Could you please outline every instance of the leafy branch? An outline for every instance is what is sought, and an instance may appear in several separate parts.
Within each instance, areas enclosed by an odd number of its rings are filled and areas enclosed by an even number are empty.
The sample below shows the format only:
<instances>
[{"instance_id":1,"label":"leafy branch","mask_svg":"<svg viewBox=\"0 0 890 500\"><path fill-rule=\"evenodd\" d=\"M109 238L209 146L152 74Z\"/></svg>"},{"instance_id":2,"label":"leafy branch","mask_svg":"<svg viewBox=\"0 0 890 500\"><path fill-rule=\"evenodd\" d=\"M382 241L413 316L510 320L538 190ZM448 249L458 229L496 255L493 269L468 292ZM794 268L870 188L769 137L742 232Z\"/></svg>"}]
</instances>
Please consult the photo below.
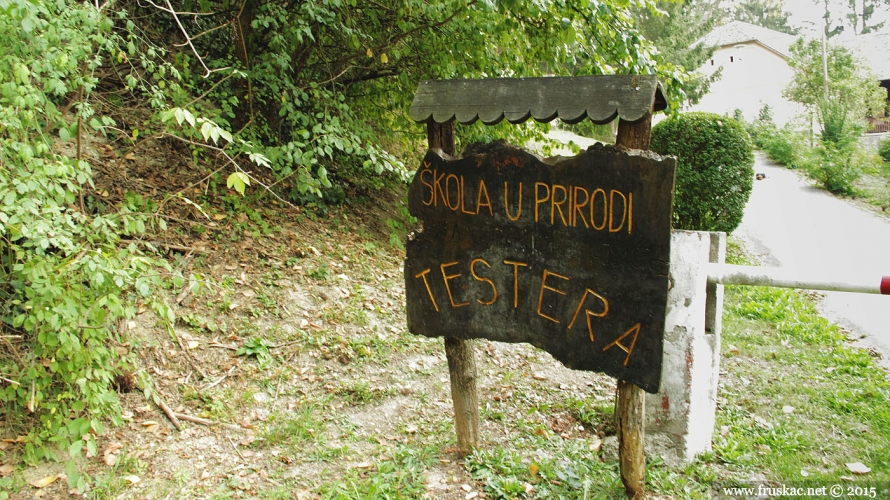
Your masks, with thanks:
<instances>
[{"instance_id":1,"label":"leafy branch","mask_svg":"<svg viewBox=\"0 0 890 500\"><path fill-rule=\"evenodd\" d=\"M212 13L190 12L178 12L174 9L169 0L164 0L166 7L157 4L150 0L144 0L155 8L162 11L169 13L173 18L186 40L187 44L203 68L205 72L203 76L205 78L209 77L213 72L226 70L230 68L220 68L213 70L207 67L202 56L198 52L193 43L192 39L187 31L182 24L179 18L179 14L184 14L196 16L203 16L212 15Z\"/></svg>"}]
</instances>

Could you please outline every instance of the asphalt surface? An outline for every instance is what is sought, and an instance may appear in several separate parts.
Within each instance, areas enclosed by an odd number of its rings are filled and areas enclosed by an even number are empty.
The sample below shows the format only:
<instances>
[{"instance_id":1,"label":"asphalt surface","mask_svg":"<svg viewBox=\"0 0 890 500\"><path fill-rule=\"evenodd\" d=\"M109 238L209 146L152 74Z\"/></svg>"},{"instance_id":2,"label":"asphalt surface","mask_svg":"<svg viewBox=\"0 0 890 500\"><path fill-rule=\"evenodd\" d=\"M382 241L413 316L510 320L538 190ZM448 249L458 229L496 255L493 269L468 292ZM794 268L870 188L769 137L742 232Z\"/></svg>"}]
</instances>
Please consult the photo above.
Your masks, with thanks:
<instances>
[{"instance_id":1,"label":"asphalt surface","mask_svg":"<svg viewBox=\"0 0 890 500\"><path fill-rule=\"evenodd\" d=\"M859 208L847 200L839 199L815 187L798 173L775 164L758 153L754 172L766 174L764 180L755 180L752 194L747 206L742 224L733 234L746 242L750 250L759 255L762 265L796 269L802 276L828 274L859 281L864 279L879 285L882 276L890 276L890 221ZM881 364L890 369L890 296L847 292L820 292L823 296L818 307L824 317L850 330L849 337L857 339L858 346L872 349L881 355Z\"/></svg>"}]
</instances>

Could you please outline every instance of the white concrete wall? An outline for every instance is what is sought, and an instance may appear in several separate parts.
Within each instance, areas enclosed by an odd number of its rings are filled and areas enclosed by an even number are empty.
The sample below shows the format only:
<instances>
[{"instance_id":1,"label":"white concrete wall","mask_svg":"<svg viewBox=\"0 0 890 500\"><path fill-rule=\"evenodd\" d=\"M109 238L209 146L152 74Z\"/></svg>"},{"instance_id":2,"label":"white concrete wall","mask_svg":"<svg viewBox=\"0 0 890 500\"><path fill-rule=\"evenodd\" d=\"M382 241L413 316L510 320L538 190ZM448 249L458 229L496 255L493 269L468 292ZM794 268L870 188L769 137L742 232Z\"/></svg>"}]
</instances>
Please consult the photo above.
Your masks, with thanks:
<instances>
[{"instance_id":1,"label":"white concrete wall","mask_svg":"<svg viewBox=\"0 0 890 500\"><path fill-rule=\"evenodd\" d=\"M691 462L695 456L711 449L711 439L715 424L716 400L719 372L722 320L723 285L707 284L707 262L725 262L726 234L688 231L673 231L671 242L670 286L666 316L661 386L658 394L646 394L646 424L645 443L647 455L659 455L669 464L679 465Z\"/></svg>"},{"instance_id":2,"label":"white concrete wall","mask_svg":"<svg viewBox=\"0 0 890 500\"><path fill-rule=\"evenodd\" d=\"M751 121L756 119L761 108L768 104L772 109L775 123L781 127L798 115L804 116L804 108L782 97L782 92L791 80L793 73L783 57L756 42L747 42L718 49L713 56L699 71L710 76L722 66L723 71L720 79L712 84L709 93L695 106L691 107L689 111L704 111L732 115L736 108L741 109L746 120Z\"/></svg>"}]
</instances>

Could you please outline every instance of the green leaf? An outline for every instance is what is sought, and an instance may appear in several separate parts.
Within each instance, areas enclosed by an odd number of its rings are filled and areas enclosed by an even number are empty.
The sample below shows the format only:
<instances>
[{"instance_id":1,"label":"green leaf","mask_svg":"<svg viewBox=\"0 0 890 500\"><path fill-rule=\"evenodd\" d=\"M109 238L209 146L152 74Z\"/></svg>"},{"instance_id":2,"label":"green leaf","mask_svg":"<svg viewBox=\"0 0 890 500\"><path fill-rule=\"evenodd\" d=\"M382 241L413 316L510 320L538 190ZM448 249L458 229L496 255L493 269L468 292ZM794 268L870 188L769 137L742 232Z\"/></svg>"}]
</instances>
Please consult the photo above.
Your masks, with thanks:
<instances>
[{"instance_id":1,"label":"green leaf","mask_svg":"<svg viewBox=\"0 0 890 500\"><path fill-rule=\"evenodd\" d=\"M79 439L74 441L71 445L68 450L69 455L74 456L79 456L82 449L84 442Z\"/></svg>"},{"instance_id":2,"label":"green leaf","mask_svg":"<svg viewBox=\"0 0 890 500\"><path fill-rule=\"evenodd\" d=\"M227 181L227 187L234 190L243 196L245 192L245 186L250 186L250 179L248 175L244 173L239 171L240 172L234 172L228 176Z\"/></svg>"},{"instance_id":3,"label":"green leaf","mask_svg":"<svg viewBox=\"0 0 890 500\"><path fill-rule=\"evenodd\" d=\"M227 142L232 142L233 138L231 133L225 129L219 128L219 133L222 138L226 139Z\"/></svg>"},{"instance_id":4,"label":"green leaf","mask_svg":"<svg viewBox=\"0 0 890 500\"><path fill-rule=\"evenodd\" d=\"M212 122L208 121L204 121L200 129L201 134L205 141L209 139L213 126Z\"/></svg>"}]
</instances>

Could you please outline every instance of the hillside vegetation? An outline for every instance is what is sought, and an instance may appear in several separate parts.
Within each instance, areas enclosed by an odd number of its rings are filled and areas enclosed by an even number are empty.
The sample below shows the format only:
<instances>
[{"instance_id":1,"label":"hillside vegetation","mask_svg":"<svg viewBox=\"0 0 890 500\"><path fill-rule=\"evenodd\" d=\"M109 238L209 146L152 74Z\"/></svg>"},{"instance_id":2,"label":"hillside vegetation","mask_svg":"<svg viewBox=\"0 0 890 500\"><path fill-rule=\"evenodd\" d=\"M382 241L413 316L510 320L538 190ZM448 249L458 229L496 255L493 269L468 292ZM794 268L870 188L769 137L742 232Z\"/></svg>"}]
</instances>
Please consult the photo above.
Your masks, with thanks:
<instances>
[{"instance_id":1,"label":"hillside vegetation","mask_svg":"<svg viewBox=\"0 0 890 500\"><path fill-rule=\"evenodd\" d=\"M405 115L418 82L426 78L658 73L674 105L682 98L685 73L665 63L635 31L629 10L650 8L645 1L404 0L393 2L355 0L77 3L72 1L0 0L0 308L0 498L439 498L622 498L613 415L615 381L601 374L573 372L532 347L476 341L483 448L464 458L456 452L446 360L441 339L420 338L405 331L402 241L416 223L406 211L404 182L425 149L425 130ZM862 462L875 470L866 480L887 484L887 411L888 387L866 353L850 350L838 329L816 321L808 301L797 293L756 290L728 294L727 362L715 450L682 469L649 457L647 487L661 497L712 498L712 488L753 480L788 481L805 469L822 481L847 479L846 463ZM530 126L459 127L463 142L499 137L521 144L545 128ZM801 411L789 413L775 402L779 390ZM808 402L821 408L797 422ZM797 380L819 380L819 394Z\"/></svg>"},{"instance_id":2,"label":"hillside vegetation","mask_svg":"<svg viewBox=\"0 0 890 500\"><path fill-rule=\"evenodd\" d=\"M157 374L145 369L143 354L126 328L142 311L152 311L166 335L180 345L177 325L194 320L177 308L186 294L220 293L219 285L195 261L224 262L225 269L307 249L299 236L290 241L274 221L322 217L341 206L389 199L390 214L383 218L384 245L400 246L409 219L396 205L424 140L423 131L405 113L420 79L562 74L659 73L664 81L680 84L685 75L665 63L635 31L629 8L649 8L646 2L460 0L383 2L346 0L216 2L212 1L83 3L66 0L1 0L0 5L0 248L2 336L0 340L0 393L4 438L13 439L13 458L30 464L99 453L98 435L125 422L118 391L138 387L155 403L160 402ZM465 141L501 135L520 140L542 133L535 127L465 128L460 134ZM264 244L233 250L247 237L269 237L277 253L264 252ZM310 270L318 276L337 275L332 262ZM84 489L87 482L71 468L68 475L72 487ZM341 242L358 245L365 240L348 230ZM671 85L671 100L683 95L679 85ZM230 297L221 312L238 304ZM327 221L318 230L336 231Z\"/></svg>"}]
</instances>

